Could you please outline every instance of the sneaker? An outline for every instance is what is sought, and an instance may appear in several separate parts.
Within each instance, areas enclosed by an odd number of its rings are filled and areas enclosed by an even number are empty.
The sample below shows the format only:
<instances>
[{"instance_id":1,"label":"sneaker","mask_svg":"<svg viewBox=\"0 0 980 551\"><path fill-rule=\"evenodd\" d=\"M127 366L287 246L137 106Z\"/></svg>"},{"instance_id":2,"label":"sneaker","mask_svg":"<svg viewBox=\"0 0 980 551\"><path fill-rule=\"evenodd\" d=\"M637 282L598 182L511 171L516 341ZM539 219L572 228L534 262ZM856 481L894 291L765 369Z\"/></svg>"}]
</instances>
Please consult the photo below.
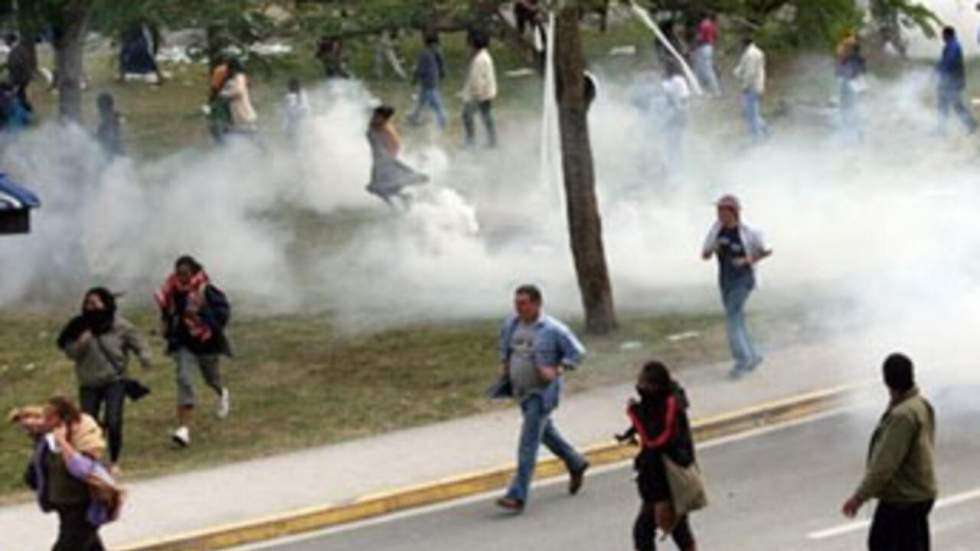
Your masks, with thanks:
<instances>
[{"instance_id":1,"label":"sneaker","mask_svg":"<svg viewBox=\"0 0 980 551\"><path fill-rule=\"evenodd\" d=\"M764 360L762 356L758 356L753 360L746 366L745 370L750 372L753 371L762 364Z\"/></svg>"},{"instance_id":2,"label":"sneaker","mask_svg":"<svg viewBox=\"0 0 980 551\"><path fill-rule=\"evenodd\" d=\"M589 462L585 462L580 468L569 472L570 473L569 494L574 496L580 491L584 482L584 475L590 466Z\"/></svg>"},{"instance_id":3,"label":"sneaker","mask_svg":"<svg viewBox=\"0 0 980 551\"><path fill-rule=\"evenodd\" d=\"M180 447L185 448L189 446L191 440L189 430L186 426L181 426L174 432L172 436L172 440Z\"/></svg>"},{"instance_id":4,"label":"sneaker","mask_svg":"<svg viewBox=\"0 0 980 551\"><path fill-rule=\"evenodd\" d=\"M742 378L748 371L745 369L737 366L729 371L728 375L730 380L736 381Z\"/></svg>"},{"instance_id":5,"label":"sneaker","mask_svg":"<svg viewBox=\"0 0 980 551\"><path fill-rule=\"evenodd\" d=\"M217 404L216 414L219 419L226 419L230 412L230 394L227 388L223 388Z\"/></svg>"},{"instance_id":6,"label":"sneaker","mask_svg":"<svg viewBox=\"0 0 980 551\"><path fill-rule=\"evenodd\" d=\"M498 499L496 503L498 507L514 513L519 513L523 511L524 507L524 502L510 497L505 497Z\"/></svg>"}]
</instances>

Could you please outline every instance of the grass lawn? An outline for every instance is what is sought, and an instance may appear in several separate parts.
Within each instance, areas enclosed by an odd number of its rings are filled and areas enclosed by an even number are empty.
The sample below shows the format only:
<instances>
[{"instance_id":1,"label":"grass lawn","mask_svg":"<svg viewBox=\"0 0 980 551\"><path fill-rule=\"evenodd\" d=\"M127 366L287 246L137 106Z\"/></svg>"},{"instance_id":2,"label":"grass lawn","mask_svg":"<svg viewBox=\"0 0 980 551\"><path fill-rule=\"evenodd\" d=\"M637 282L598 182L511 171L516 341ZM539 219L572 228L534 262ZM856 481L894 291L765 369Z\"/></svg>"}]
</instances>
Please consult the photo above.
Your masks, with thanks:
<instances>
[{"instance_id":1,"label":"grass lawn","mask_svg":"<svg viewBox=\"0 0 980 551\"><path fill-rule=\"evenodd\" d=\"M213 417L213 396L199 383L200 408L193 431L194 445L185 451L173 448L168 435L174 427L174 368L170 359L161 355L162 341L154 337L155 366L147 372L134 365L132 372L152 388L154 393L139 403L128 403L123 464L129 478L148 476L344 440L481 412L500 406L484 399L483 392L496 376L496 321L475 321L443 326L420 326L356 336L334 334L328 316L293 316L274 318L246 318L235 320L231 331L238 358L225 364L225 375L233 397L233 414L224 422ZM719 316L673 315L656 318L628 318L615 338L587 339L590 357L584 368L569 377L571 391L632 379L639 361L655 355L678 367L724 359L723 331ZM63 320L51 314L2 312L0 323L6 330L0 335L0 412L59 392L75 397L76 389L72 364L52 345ZM20 477L29 453L25 439L17 430L0 430L0 496L22 497ZM154 318L151 311L130 311L127 316L142 327L153 327ZM701 338L671 343L667 335L696 330ZM622 347L628 341L640 342L640 348Z\"/></svg>"}]
</instances>

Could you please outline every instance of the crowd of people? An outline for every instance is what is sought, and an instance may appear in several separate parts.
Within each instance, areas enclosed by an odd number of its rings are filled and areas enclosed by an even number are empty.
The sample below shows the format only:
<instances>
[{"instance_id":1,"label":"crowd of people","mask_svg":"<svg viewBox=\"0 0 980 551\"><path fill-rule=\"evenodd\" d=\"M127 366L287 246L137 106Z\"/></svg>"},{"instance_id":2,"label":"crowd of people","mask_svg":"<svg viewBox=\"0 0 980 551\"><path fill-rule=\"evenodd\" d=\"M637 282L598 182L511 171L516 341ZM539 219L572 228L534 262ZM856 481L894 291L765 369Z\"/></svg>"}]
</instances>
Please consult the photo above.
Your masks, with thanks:
<instances>
[{"instance_id":1,"label":"crowd of people","mask_svg":"<svg viewBox=\"0 0 980 551\"><path fill-rule=\"evenodd\" d=\"M79 310L58 334L57 345L75 365L78 401L57 395L43 405L20 408L9 417L30 435L34 448L25 479L36 492L41 509L58 513L61 526L54 551L100 550L99 527L118 517L124 493L118 483L123 452L126 402L141 399L151 392L128 368L133 357L146 369L154 364L144 333L118 313L117 294L101 286L86 291ZM496 505L517 514L527 507L539 449L542 444L563 461L570 475L569 494L581 491L590 461L561 435L552 417L560 402L565 374L576 369L585 358L585 347L567 325L543 312L543 294L537 286L523 285L514 292L514 314L506 320L499 335L500 378L490 395L512 399L520 406L522 421L514 478ZM690 424L687 392L661 361L644 363L636 382L637 396L627 402L628 429L616 438L640 446L634 463L641 505L632 529L636 551L653 551L659 531L670 535L681 551L697 551L690 513L707 506ZM871 550L928 549L928 516L937 494L933 464L935 413L915 387L911 359L895 354L884 361L883 376L892 400L873 438L865 479L841 509L850 517L872 497L879 500L870 540ZM222 375L222 358L233 355L226 329L231 313L230 302L196 258L181 255L154 296L160 315L159 332L176 369L175 427L169 437L181 449L191 445L191 429L199 400L193 380L199 372L215 400L215 415L222 420L231 412L231 395ZM734 380L757 371L763 360L750 335L744 309L756 286L757 266L773 254L758 231L744 222L742 202L731 194L717 200L715 216L700 253L705 261L716 260ZM686 60L664 57L665 138L668 159L679 160L695 87L714 99L725 95L715 53L722 35L717 16L708 12L697 24ZM217 143L238 137L254 139L259 125L244 64L233 55L214 59L208 77L208 129ZM395 209L412 205L408 189L430 180L398 158L402 150L393 107L382 105L373 109L365 135L374 161L367 190ZM488 148L498 144L494 107L499 88L488 36L474 31L467 38L472 53L460 97L466 147L477 146L477 118L481 119ZM765 53L753 38L746 38L732 75L738 88L748 136L758 144L771 136L762 108L767 81ZM867 66L858 37L848 34L835 51L841 123L854 140L863 139L859 108ZM428 108L440 129L448 125L440 88L448 73L437 35L428 33L411 77L419 92L408 123L417 125ZM952 28L943 29L944 50L937 66L940 130L953 110L971 134L978 126L963 99L966 80L962 49ZM36 69L11 37L7 82L0 85L0 111L5 127L33 112L27 91ZM144 24L127 35L120 70L160 71L150 55L159 39ZM99 128L94 134L108 155L124 155L120 115L111 94L98 95ZM312 108L299 80L290 79L285 95L283 131L294 140ZM315 52L328 79L351 78L341 39L324 38ZM518 0L514 6L518 32L541 28L541 4L531 0ZM379 37L378 59L394 66L393 35ZM684 62L692 63L697 83L688 81Z\"/></svg>"},{"instance_id":2,"label":"crowd of people","mask_svg":"<svg viewBox=\"0 0 980 551\"><path fill-rule=\"evenodd\" d=\"M100 551L104 549L98 534L100 526L118 518L124 493L119 484L123 451L126 401L139 401L152 392L130 370L131 359L136 358L145 370L153 366L153 355L144 333L119 313L116 294L105 287L95 287L84 293L79 313L66 322L55 343L74 364L78 395L77 402L65 396L53 396L45 405L21 407L11 412L9 420L20 425L34 441L34 452L24 479L35 492L42 511L58 513L61 527L53 551ZM224 420L231 411L230 393L221 376L220 357L233 354L225 330L232 311L227 296L211 282L203 266L193 257L184 255L176 260L174 268L154 296L160 315L159 333L165 341L165 353L174 360L176 376L176 426L170 438L180 448L191 446L191 425L197 402L193 380L198 371L215 396L215 416Z\"/></svg>"}]
</instances>

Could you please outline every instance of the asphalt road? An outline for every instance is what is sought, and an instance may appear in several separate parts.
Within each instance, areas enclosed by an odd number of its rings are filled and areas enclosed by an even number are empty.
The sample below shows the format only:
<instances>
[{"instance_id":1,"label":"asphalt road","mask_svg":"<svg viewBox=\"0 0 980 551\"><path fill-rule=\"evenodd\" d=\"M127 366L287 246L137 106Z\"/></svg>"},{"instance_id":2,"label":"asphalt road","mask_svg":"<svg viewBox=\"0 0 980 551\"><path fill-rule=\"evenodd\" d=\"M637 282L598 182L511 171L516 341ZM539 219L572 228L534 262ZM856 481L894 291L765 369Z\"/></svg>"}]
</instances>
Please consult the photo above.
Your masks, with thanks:
<instances>
[{"instance_id":1,"label":"asphalt road","mask_svg":"<svg viewBox=\"0 0 980 551\"><path fill-rule=\"evenodd\" d=\"M708 478L712 501L710 508L692 517L701 550L756 551L760 549L841 551L863 549L872 507L866 506L855 523L840 516L840 506L859 479L868 438L880 409L862 408L764 432L702 446L700 460ZM568 497L564 480L537 487L523 516L503 515L494 508L492 495L344 528L249 548L283 551L362 551L380 549L388 551L498 551L502 549L549 551L631 550L630 530L638 502L628 465L598 471L588 478L582 495ZM934 549L949 551L976 551L980 546L980 462L980 430L976 425L980 407L971 392L948 402L961 404L945 408L938 399L940 474L943 500L932 515ZM661 548L674 549L669 541Z\"/></svg>"}]
</instances>

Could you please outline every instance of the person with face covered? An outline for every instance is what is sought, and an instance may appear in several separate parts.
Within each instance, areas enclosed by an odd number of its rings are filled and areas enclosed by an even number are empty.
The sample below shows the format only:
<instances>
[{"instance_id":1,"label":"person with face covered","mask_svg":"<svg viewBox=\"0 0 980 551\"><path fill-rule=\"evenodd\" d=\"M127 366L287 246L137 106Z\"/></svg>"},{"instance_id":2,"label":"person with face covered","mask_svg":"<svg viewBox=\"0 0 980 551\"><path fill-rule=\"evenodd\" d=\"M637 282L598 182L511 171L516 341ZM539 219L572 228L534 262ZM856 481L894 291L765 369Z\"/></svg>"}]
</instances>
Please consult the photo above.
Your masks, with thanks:
<instances>
[{"instance_id":1,"label":"person with face covered","mask_svg":"<svg viewBox=\"0 0 980 551\"><path fill-rule=\"evenodd\" d=\"M98 287L88 290L84 296L80 314L71 319L58 336L57 345L74 363L79 389L79 399L82 410L93 418L99 419L107 432L109 444L109 458L113 466L118 464L123 445L123 422L128 366L131 355L135 355L145 369L151 367L151 358L148 346L134 325L118 314L115 296L107 288Z\"/></svg>"},{"instance_id":2,"label":"person with face covered","mask_svg":"<svg viewBox=\"0 0 980 551\"><path fill-rule=\"evenodd\" d=\"M193 257L184 255L177 259L174 272L169 275L155 297L161 313L162 333L167 342L167 353L175 359L177 370L177 409L178 427L171 437L181 448L190 445L190 424L195 404L192 372L198 369L202 374L206 383L217 396L216 416L220 419L227 417L230 411L230 393L223 384L219 367L220 355L232 356L231 348L225 333L225 327L230 316L230 306L224 293L212 284L202 265Z\"/></svg>"},{"instance_id":3,"label":"person with face covered","mask_svg":"<svg viewBox=\"0 0 980 551\"><path fill-rule=\"evenodd\" d=\"M716 256L719 267L719 284L726 317L726 328L730 349L736 364L730 373L731 378L737 379L759 366L764 359L757 353L749 334L744 312L745 305L756 284L755 267L759 262L771 256L772 252L765 244L760 234L742 221L740 201L733 195L725 195L716 202L718 219L709 231L702 249L702 258L707 261Z\"/></svg>"},{"instance_id":4,"label":"person with face covered","mask_svg":"<svg viewBox=\"0 0 980 551\"><path fill-rule=\"evenodd\" d=\"M654 551L656 547L656 531L658 527L669 533L680 551L696 551L696 544L687 514L677 517L673 504L665 460L669 459L681 467L686 468L694 464L696 460L692 433L687 413L689 405L684 389L672 378L666 366L657 360L644 365L639 375L636 388L641 400L629 399L627 411L631 424L627 431L617 436L619 441L632 441L638 437L641 450L634 460L638 490L642 500L642 507L634 523L633 534L635 551Z\"/></svg>"}]
</instances>

